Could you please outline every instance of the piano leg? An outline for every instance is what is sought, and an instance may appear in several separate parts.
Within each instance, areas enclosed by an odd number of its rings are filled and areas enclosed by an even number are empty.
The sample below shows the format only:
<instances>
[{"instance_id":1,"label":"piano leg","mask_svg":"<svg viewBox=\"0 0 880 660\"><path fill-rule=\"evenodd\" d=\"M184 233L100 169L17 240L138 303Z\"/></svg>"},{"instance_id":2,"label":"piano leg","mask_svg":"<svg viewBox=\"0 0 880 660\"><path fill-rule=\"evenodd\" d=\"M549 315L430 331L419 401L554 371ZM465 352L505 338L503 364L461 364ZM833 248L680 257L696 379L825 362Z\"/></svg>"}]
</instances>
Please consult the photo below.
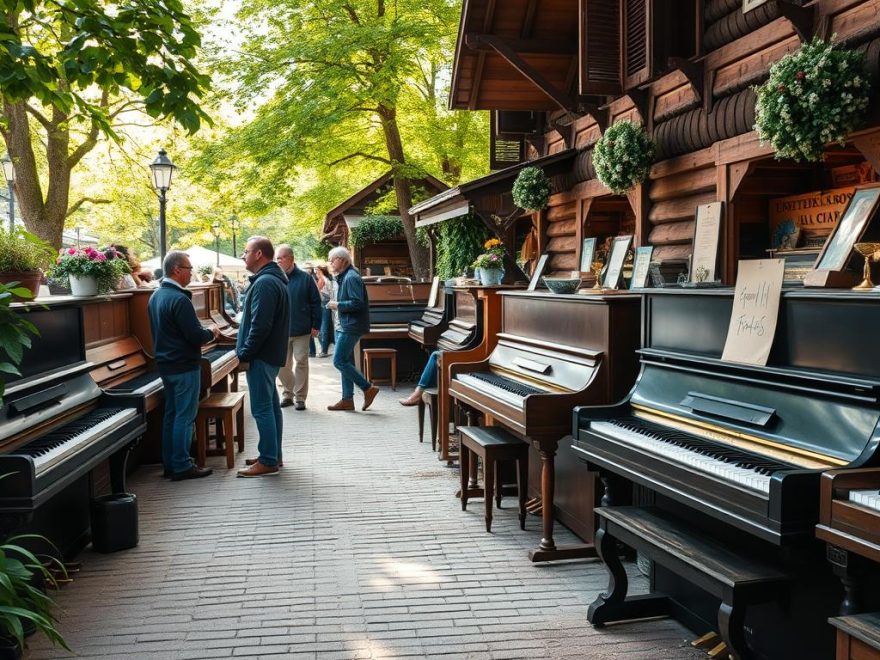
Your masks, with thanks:
<instances>
[{"instance_id":1,"label":"piano leg","mask_svg":"<svg viewBox=\"0 0 880 660\"><path fill-rule=\"evenodd\" d=\"M734 660L739 660L746 657L750 657L745 641L744 628L745 607L738 607L732 593L729 598L724 599L719 608L718 617L719 631L730 656Z\"/></svg>"},{"instance_id":2,"label":"piano leg","mask_svg":"<svg viewBox=\"0 0 880 660\"><path fill-rule=\"evenodd\" d=\"M131 443L110 456L109 461L111 488L113 493L121 493L126 492L126 482L127 462L131 451L136 443Z\"/></svg>"}]
</instances>

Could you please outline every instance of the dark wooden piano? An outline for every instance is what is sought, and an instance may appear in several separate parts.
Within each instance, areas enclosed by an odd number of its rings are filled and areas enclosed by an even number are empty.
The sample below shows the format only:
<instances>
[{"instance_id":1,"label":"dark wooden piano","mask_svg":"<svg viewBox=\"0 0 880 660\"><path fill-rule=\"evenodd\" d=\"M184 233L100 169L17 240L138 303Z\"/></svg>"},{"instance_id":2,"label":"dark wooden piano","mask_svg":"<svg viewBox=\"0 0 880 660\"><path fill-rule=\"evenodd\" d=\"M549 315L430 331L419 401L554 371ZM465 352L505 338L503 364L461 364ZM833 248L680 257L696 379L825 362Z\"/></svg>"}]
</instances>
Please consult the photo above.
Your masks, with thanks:
<instances>
[{"instance_id":1,"label":"dark wooden piano","mask_svg":"<svg viewBox=\"0 0 880 660\"><path fill-rule=\"evenodd\" d=\"M458 362L450 366L449 394L457 403L482 413L487 420L532 443L533 450L530 460L531 483L539 484L542 504L543 534L540 546L529 554L532 562L593 556L592 546L557 547L553 539L554 503L561 517L586 541L592 541L593 475L583 475L569 465L558 485L560 497L556 497L557 482L556 455L560 441L569 434L571 409L580 404L617 402L632 387L637 371L636 351L639 338L640 296L627 294L607 295L557 295L547 292L508 292L501 292L501 328L497 335L497 345L488 357L478 362Z\"/></svg>"},{"instance_id":2,"label":"dark wooden piano","mask_svg":"<svg viewBox=\"0 0 880 660\"><path fill-rule=\"evenodd\" d=\"M210 391L237 391L239 361L236 354L237 327L233 327L223 314L222 293L222 286L216 282L205 284L192 284L189 288L192 292L192 300L197 316L204 327L217 325L223 334L217 339L202 346L201 375L201 388L203 393Z\"/></svg>"},{"instance_id":3,"label":"dark wooden piano","mask_svg":"<svg viewBox=\"0 0 880 660\"><path fill-rule=\"evenodd\" d=\"M828 657L833 641L825 621L827 574L815 561L814 527L819 518L820 478L826 469L877 465L880 439L880 345L865 329L875 324L880 296L846 291L791 290L783 292L774 344L766 368L721 361L732 306L733 290L645 290L640 376L628 398L614 406L576 408L573 425L574 449L587 464L609 478L603 504L614 505L619 498L613 484L619 477L650 490L657 508L613 506L597 510L603 525L595 541L614 583L590 607L589 618L594 624L671 612L698 632L717 627L733 657ZM685 530L688 524L699 528L702 548L710 545L748 570L723 575L727 596L708 599L715 607L700 607L695 582L681 576L700 572L700 589L721 579L706 572L714 557L693 552L698 543L656 548L651 597L626 597L626 580L604 528L629 529L630 539L651 550L653 528ZM751 607L731 597L748 574L758 572L775 581L774 569L791 577L788 596ZM696 538L689 530L675 538Z\"/></svg>"},{"instance_id":4,"label":"dark wooden piano","mask_svg":"<svg viewBox=\"0 0 880 660\"><path fill-rule=\"evenodd\" d=\"M451 291L447 291L444 285L436 277L437 287L436 292L432 283L431 294L434 298L433 305L430 298L421 318L409 322L408 333L409 337L425 349L431 351L436 347L441 334L446 330L454 313L454 296Z\"/></svg>"},{"instance_id":5,"label":"dark wooden piano","mask_svg":"<svg viewBox=\"0 0 880 660\"><path fill-rule=\"evenodd\" d=\"M89 374L94 366L86 360L82 299L61 297L13 306L39 330L20 365L21 377L2 374L6 388L0 419L0 474L6 475L0 482L0 515L5 533L26 531L42 534L51 540L65 557L73 555L89 541L90 471L109 460L110 482L114 492L125 491L125 466L129 450L145 430L144 398L103 392Z\"/></svg>"}]
</instances>

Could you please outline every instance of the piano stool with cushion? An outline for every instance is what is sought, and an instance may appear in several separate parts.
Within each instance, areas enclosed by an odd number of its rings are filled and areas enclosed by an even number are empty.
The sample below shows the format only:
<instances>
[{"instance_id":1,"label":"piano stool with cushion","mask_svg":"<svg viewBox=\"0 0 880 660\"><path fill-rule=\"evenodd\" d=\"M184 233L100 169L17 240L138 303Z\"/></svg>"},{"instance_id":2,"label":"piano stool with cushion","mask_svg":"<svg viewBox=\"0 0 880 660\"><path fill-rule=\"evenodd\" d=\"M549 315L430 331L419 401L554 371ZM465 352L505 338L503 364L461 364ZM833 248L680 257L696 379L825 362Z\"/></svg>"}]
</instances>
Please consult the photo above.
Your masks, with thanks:
<instances>
[{"instance_id":1,"label":"piano stool with cushion","mask_svg":"<svg viewBox=\"0 0 880 660\"><path fill-rule=\"evenodd\" d=\"M380 382L384 383L389 381L385 379L381 380L375 380L372 376L372 366L373 360L382 359L390 359L390 382L392 386L392 390L396 390L397 370L397 350L390 348L364 348L363 353L364 375L367 380L374 384Z\"/></svg>"},{"instance_id":2,"label":"piano stool with cushion","mask_svg":"<svg viewBox=\"0 0 880 660\"><path fill-rule=\"evenodd\" d=\"M222 392L210 394L200 401L196 422L196 439L197 443L196 458L197 467L204 467L207 455L225 455L228 470L234 467L234 445L237 441L239 453L244 451L244 392ZM222 425L223 433L224 450L216 450L211 452L207 451L208 429L209 419L215 419L218 425Z\"/></svg>"},{"instance_id":3,"label":"piano stool with cushion","mask_svg":"<svg viewBox=\"0 0 880 660\"><path fill-rule=\"evenodd\" d=\"M419 426L419 441L423 443L425 407L427 406L429 413L429 417L432 451L436 451L437 433L437 407L438 391L436 387L434 388L427 388L423 391L418 404Z\"/></svg>"},{"instance_id":4,"label":"piano stool with cushion","mask_svg":"<svg viewBox=\"0 0 880 660\"><path fill-rule=\"evenodd\" d=\"M462 511L466 510L468 498L483 496L485 503L485 513L486 531L491 533L492 511L492 500L498 488L498 505L500 509L500 484L496 485L496 469L499 461L516 461L520 528L525 530L526 506L526 498L528 487L528 462L529 444L499 427L461 426L459 430L461 439L460 456L461 489L460 494ZM469 482L472 454L483 459L484 489L469 487Z\"/></svg>"},{"instance_id":5,"label":"piano stool with cushion","mask_svg":"<svg viewBox=\"0 0 880 660\"><path fill-rule=\"evenodd\" d=\"M628 584L626 572L620 560L618 541L647 555L650 559L721 600L718 615L719 632L731 657L736 659L752 657L745 643L743 623L749 605L773 601L781 598L789 583L788 575L768 563L738 553L726 545L706 535L691 523L687 523L656 507L612 506L594 509L599 518L599 528L595 537L595 546L609 573L609 587L588 608L588 621L598 628L609 622L665 615L670 613L670 602L664 594L656 592L645 595L627 597Z\"/></svg>"}]
</instances>

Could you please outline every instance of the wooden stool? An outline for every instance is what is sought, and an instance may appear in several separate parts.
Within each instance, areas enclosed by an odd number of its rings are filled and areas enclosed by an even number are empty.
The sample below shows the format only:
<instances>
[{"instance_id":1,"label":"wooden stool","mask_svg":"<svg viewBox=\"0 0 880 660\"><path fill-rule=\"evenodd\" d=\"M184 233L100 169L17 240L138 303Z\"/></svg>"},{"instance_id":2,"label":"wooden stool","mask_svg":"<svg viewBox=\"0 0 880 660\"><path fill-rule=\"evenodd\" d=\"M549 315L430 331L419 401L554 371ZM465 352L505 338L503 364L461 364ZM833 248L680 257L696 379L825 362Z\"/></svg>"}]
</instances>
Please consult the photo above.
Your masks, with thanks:
<instances>
[{"instance_id":1,"label":"wooden stool","mask_svg":"<svg viewBox=\"0 0 880 660\"><path fill-rule=\"evenodd\" d=\"M392 386L392 390L396 390L396 377L397 355L397 350L388 348L367 348L363 350L364 374L365 378L372 383L385 382L389 380L374 381L371 375L372 371L372 361L378 359L390 359L390 382Z\"/></svg>"},{"instance_id":2,"label":"wooden stool","mask_svg":"<svg viewBox=\"0 0 880 660\"><path fill-rule=\"evenodd\" d=\"M244 392L224 392L222 393L212 393L200 402L196 422L196 438L197 442L196 463L198 467L204 467L207 451L208 421L213 418L222 424L227 469L234 468L234 451L233 446L237 441L239 453L244 451Z\"/></svg>"},{"instance_id":3,"label":"wooden stool","mask_svg":"<svg viewBox=\"0 0 880 660\"><path fill-rule=\"evenodd\" d=\"M426 388L423 392L418 405L419 423L419 441L423 443L424 425L424 417L426 405L429 412L429 417L431 437L432 451L436 451L437 433L437 421L436 416L438 393L437 388Z\"/></svg>"},{"instance_id":4,"label":"wooden stool","mask_svg":"<svg viewBox=\"0 0 880 660\"><path fill-rule=\"evenodd\" d=\"M463 426L459 428L461 441L459 459L461 482L461 507L465 512L468 498L483 496L485 503L485 513L486 531L491 533L492 511L492 502L496 486L496 465L497 461L512 460L517 461L517 484L519 507L520 528L525 530L527 484L528 480L528 443L498 427ZM484 489L469 487L469 476L471 472L471 453L483 459Z\"/></svg>"}]
</instances>

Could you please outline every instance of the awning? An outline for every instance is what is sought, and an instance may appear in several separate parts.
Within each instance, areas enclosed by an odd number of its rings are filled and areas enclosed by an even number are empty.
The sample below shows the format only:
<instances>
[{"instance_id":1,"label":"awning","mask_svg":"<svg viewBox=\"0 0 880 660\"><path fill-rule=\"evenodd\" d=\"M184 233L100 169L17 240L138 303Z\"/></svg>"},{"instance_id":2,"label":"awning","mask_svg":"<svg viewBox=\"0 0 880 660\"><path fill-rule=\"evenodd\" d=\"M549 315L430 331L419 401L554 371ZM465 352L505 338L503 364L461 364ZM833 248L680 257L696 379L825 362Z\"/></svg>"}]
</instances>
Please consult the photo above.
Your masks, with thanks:
<instances>
[{"instance_id":1,"label":"awning","mask_svg":"<svg viewBox=\"0 0 880 660\"><path fill-rule=\"evenodd\" d=\"M412 207L409 212L416 220L416 227L423 227L467 214L474 211L486 216L494 215L507 215L515 210L511 195L512 185L521 170L527 167L539 167L550 177L570 171L578 149L568 149L560 152L512 166L445 191Z\"/></svg>"}]
</instances>

